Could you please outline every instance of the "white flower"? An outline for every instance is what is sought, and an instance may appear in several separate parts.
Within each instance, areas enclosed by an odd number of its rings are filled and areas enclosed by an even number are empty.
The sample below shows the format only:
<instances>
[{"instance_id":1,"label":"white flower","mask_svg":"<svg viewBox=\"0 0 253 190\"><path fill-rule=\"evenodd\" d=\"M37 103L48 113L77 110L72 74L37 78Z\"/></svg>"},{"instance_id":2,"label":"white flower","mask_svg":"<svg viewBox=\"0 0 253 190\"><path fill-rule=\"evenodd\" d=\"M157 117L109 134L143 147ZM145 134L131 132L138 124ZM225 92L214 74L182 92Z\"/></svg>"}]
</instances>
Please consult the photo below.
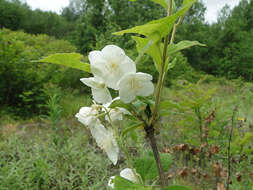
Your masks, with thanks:
<instances>
[{"instance_id":1,"label":"white flower","mask_svg":"<svg viewBox=\"0 0 253 190\"><path fill-rule=\"evenodd\" d=\"M107 130L98 120L94 126L90 128L92 136L95 138L97 145L107 153L108 158L112 161L115 166L118 160L119 149L116 141L113 135L113 132L109 130Z\"/></svg>"},{"instance_id":2,"label":"white flower","mask_svg":"<svg viewBox=\"0 0 253 190\"><path fill-rule=\"evenodd\" d=\"M91 77L89 78L84 78L80 79L84 84L90 87L91 87L93 97L96 102L104 104L104 103L108 103L108 102L112 101L112 98L109 91L106 86L102 79L100 79L97 77Z\"/></svg>"},{"instance_id":3,"label":"white flower","mask_svg":"<svg viewBox=\"0 0 253 190\"><path fill-rule=\"evenodd\" d=\"M129 168L126 168L120 172L120 176L134 183L138 183L139 181L133 170Z\"/></svg>"},{"instance_id":4,"label":"white flower","mask_svg":"<svg viewBox=\"0 0 253 190\"><path fill-rule=\"evenodd\" d=\"M90 126L94 125L97 121L99 119L95 116L98 114L98 107L97 109L96 105L94 105L90 107L82 107L76 115L74 115L78 118L78 122L79 121L85 125L90 127Z\"/></svg>"},{"instance_id":5,"label":"white flower","mask_svg":"<svg viewBox=\"0 0 253 190\"><path fill-rule=\"evenodd\" d=\"M132 169L128 168L126 168L120 172L120 175L121 177L126 179L134 183L139 183L139 180ZM113 190L114 188L114 184L113 179L115 179L115 176L111 176L109 179L108 184L108 186L112 188Z\"/></svg>"},{"instance_id":6,"label":"white flower","mask_svg":"<svg viewBox=\"0 0 253 190\"><path fill-rule=\"evenodd\" d=\"M95 77L103 78L105 80L105 84L109 87L113 89L118 90L117 87L117 83L121 78L124 75L129 72L134 73L136 72L136 66L134 62L128 57L122 49L117 46L113 45L107 45L100 51L94 51L90 52L88 58L91 64L91 70Z\"/></svg>"},{"instance_id":7,"label":"white flower","mask_svg":"<svg viewBox=\"0 0 253 190\"><path fill-rule=\"evenodd\" d=\"M135 99L136 96L147 96L152 94L154 90L154 86L152 82L151 83L152 77L152 76L148 74L139 72L140 73L129 73L122 77L118 84L119 91L119 95L121 100L126 103L130 103L131 101Z\"/></svg>"}]
</instances>

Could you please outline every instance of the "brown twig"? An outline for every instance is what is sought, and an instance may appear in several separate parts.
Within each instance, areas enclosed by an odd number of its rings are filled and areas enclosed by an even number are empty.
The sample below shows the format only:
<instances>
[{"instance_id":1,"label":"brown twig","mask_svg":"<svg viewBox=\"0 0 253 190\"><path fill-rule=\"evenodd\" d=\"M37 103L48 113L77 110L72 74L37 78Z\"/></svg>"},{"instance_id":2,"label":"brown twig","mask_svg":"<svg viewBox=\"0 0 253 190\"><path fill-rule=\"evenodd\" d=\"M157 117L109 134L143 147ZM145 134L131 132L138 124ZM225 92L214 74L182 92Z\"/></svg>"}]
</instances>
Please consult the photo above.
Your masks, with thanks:
<instances>
[{"instance_id":1,"label":"brown twig","mask_svg":"<svg viewBox=\"0 0 253 190\"><path fill-rule=\"evenodd\" d=\"M165 176L163 171L161 162L160 157L160 156L157 145L154 133L155 131L153 126L152 125L150 126L145 126L145 128L144 128L146 132L148 138L150 142L150 143L155 159L158 170L160 181L163 188L167 187L166 186L166 181Z\"/></svg>"}]
</instances>

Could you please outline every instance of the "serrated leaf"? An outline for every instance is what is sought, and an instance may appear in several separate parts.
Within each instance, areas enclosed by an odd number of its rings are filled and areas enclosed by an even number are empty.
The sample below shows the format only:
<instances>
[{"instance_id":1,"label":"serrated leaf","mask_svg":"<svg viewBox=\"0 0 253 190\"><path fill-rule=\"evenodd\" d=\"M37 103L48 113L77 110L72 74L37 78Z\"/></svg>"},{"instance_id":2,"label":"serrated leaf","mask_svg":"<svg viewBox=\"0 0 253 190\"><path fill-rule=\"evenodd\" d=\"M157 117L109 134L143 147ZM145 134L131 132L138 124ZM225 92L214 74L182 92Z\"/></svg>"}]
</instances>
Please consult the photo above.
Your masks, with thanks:
<instances>
[{"instance_id":1,"label":"serrated leaf","mask_svg":"<svg viewBox=\"0 0 253 190\"><path fill-rule=\"evenodd\" d=\"M77 53L56 53L58 54L53 54L48 56L48 57L41 59L35 62L46 63L51 63L65 66L80 70L85 71L90 73L91 72L90 68L90 64L82 62L81 60L83 57L81 54Z\"/></svg>"},{"instance_id":2,"label":"serrated leaf","mask_svg":"<svg viewBox=\"0 0 253 190\"><path fill-rule=\"evenodd\" d=\"M155 64L157 71L160 71L161 69L161 64L162 60L161 59L159 45L156 43L152 43L152 40L148 39L149 38L144 38L133 36L132 37L136 43L137 50L141 56L145 53L146 53L150 56L151 56Z\"/></svg>"},{"instance_id":3,"label":"serrated leaf","mask_svg":"<svg viewBox=\"0 0 253 190\"><path fill-rule=\"evenodd\" d=\"M179 16L183 16L196 1L197 0L188 0L188 3L184 4L184 5L179 11L172 15L158 20L154 20L146 24L117 32L116 32L112 34L118 35L122 35L126 33L135 33L143 35L153 40L153 43L157 43L156 42L170 33L173 27L175 22Z\"/></svg>"},{"instance_id":4,"label":"serrated leaf","mask_svg":"<svg viewBox=\"0 0 253 190\"><path fill-rule=\"evenodd\" d=\"M140 174L144 182L146 182L150 180L152 180L158 177L158 171L153 153L149 154L150 153L147 153L142 156L138 158L136 158L134 163L136 170L136 172ZM164 171L167 171L171 165L173 161L172 156L169 154L162 154L161 152L160 156L162 165Z\"/></svg>"},{"instance_id":5,"label":"serrated leaf","mask_svg":"<svg viewBox=\"0 0 253 190\"><path fill-rule=\"evenodd\" d=\"M142 127L143 125L143 123L138 123L136 124L135 124L129 127L122 132L122 136L123 138L130 132L137 129Z\"/></svg>"},{"instance_id":6,"label":"serrated leaf","mask_svg":"<svg viewBox=\"0 0 253 190\"><path fill-rule=\"evenodd\" d=\"M163 190L192 190L189 188L184 186L178 185L172 185L167 187Z\"/></svg>"},{"instance_id":7,"label":"serrated leaf","mask_svg":"<svg viewBox=\"0 0 253 190\"><path fill-rule=\"evenodd\" d=\"M184 40L186 41L182 41L176 44L171 44L169 45L167 50L167 54L170 55L177 52L187 48L191 48L190 47L198 45L199 46L207 46L204 44L202 44L197 41L192 41Z\"/></svg>"},{"instance_id":8,"label":"serrated leaf","mask_svg":"<svg viewBox=\"0 0 253 190\"><path fill-rule=\"evenodd\" d=\"M119 176L117 176L113 179L114 185L114 189L117 190L149 190L153 189L149 187L144 187L144 186L139 184L135 184L128 180Z\"/></svg>"}]
</instances>

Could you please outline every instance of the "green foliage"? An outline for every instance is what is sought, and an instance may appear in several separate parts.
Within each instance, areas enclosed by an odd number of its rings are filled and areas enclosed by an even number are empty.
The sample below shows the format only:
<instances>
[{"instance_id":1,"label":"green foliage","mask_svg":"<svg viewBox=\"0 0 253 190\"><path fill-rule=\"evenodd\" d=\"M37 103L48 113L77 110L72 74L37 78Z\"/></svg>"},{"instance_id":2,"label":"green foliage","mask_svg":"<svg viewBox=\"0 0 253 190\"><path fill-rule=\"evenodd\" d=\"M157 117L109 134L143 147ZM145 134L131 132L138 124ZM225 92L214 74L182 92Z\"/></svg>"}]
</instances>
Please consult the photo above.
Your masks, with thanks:
<instances>
[{"instance_id":1,"label":"green foliage","mask_svg":"<svg viewBox=\"0 0 253 190\"><path fill-rule=\"evenodd\" d=\"M135 159L135 164L136 172L141 175L142 178L144 182L147 182L154 179L158 176L158 170L156 164L155 159L152 152L148 152L150 153L146 153L142 156ZM162 152L160 155L161 159L161 163L163 167L163 170L166 171L169 169L173 161L172 158L173 157L169 154L162 154Z\"/></svg>"},{"instance_id":2,"label":"green foliage","mask_svg":"<svg viewBox=\"0 0 253 190\"><path fill-rule=\"evenodd\" d=\"M79 61L81 60L83 56L81 54L75 53L61 53L59 54L53 54L45 58L38 60L38 62L43 63L50 63L57 64L73 68L81 70L86 72L90 72L90 65L87 63L83 63L85 62Z\"/></svg>"},{"instance_id":3,"label":"green foliage","mask_svg":"<svg viewBox=\"0 0 253 190\"><path fill-rule=\"evenodd\" d=\"M61 68L54 65L40 64L36 64L32 63L32 60L38 59L42 56L46 56L52 53L61 52L71 52L75 51L75 48L67 42L62 40L56 40L45 35L41 35L35 36L26 34L22 32L14 32L5 29L0 31L0 78L1 82L0 95L0 103L5 107L7 107L7 112L11 111L20 116L31 116L34 114L44 114L46 110L44 105L48 98L42 89L48 88L48 83L60 82L66 79L62 74L68 71L66 68ZM79 81L79 76L77 75L74 82Z\"/></svg>"}]
</instances>

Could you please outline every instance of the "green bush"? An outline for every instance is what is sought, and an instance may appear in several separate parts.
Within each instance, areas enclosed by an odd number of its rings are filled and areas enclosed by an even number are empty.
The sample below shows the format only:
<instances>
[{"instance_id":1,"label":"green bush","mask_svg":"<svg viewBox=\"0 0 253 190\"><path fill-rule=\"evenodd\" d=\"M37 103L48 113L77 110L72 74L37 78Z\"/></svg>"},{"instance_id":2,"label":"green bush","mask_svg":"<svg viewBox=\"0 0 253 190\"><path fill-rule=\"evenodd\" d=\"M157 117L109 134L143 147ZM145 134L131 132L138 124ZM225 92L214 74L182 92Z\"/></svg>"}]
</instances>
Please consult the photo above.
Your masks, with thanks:
<instances>
[{"instance_id":1,"label":"green bush","mask_svg":"<svg viewBox=\"0 0 253 190\"><path fill-rule=\"evenodd\" d=\"M31 35L20 31L18 32L14 32L10 30L4 29L0 31L0 103L5 110L5 112L12 112L16 115L24 117L32 116L34 114L41 114L46 112L44 105L47 99L44 89L48 89L48 83L59 84L62 89L78 87L74 84L78 84L80 90L85 90L80 83L79 79L85 75L81 72L56 65L33 63L32 61L37 60L44 56L54 53L64 53L73 52L77 49L68 42L63 40L56 40L53 38L46 35Z\"/></svg>"}]
</instances>

